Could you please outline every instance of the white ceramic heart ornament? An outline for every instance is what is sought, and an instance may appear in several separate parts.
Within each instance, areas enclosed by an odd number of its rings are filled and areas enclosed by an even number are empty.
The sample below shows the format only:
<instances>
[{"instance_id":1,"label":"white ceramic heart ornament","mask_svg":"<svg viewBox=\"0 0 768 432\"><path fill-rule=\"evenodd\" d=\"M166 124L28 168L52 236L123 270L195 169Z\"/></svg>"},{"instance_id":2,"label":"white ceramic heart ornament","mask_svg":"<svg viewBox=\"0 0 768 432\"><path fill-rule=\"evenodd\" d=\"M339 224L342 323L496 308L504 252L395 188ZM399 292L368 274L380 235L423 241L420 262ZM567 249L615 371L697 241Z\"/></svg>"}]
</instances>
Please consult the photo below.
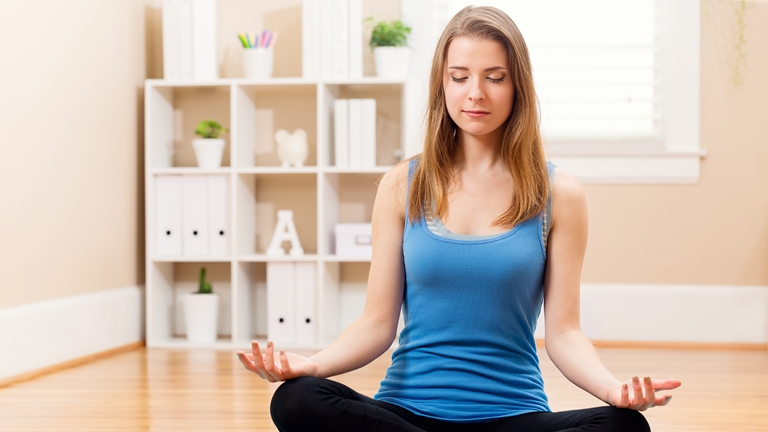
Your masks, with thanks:
<instances>
[{"instance_id":1,"label":"white ceramic heart ornament","mask_svg":"<svg viewBox=\"0 0 768 432\"><path fill-rule=\"evenodd\" d=\"M307 137L307 133L302 129L296 129L292 134L282 128L275 132L275 139L277 142L277 152L283 167L288 167L292 165L298 167L302 167L307 157L308 150Z\"/></svg>"}]
</instances>

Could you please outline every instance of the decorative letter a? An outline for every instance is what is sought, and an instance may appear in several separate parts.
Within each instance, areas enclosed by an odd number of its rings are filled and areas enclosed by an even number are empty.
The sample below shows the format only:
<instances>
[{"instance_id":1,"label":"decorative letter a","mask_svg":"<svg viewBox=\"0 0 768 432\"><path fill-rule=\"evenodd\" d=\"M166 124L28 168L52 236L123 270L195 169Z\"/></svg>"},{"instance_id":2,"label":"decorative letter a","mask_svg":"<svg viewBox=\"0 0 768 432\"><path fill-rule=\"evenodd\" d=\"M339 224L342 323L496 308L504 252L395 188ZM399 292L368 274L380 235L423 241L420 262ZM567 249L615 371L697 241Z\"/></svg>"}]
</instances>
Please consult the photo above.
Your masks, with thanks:
<instances>
[{"instance_id":1,"label":"decorative letter a","mask_svg":"<svg viewBox=\"0 0 768 432\"><path fill-rule=\"evenodd\" d=\"M304 252L300 244L293 220L293 212L290 210L280 210L277 212L278 220L270 244L265 253L270 256L284 256L285 252L282 247L282 241L291 241L290 256L302 256Z\"/></svg>"}]
</instances>

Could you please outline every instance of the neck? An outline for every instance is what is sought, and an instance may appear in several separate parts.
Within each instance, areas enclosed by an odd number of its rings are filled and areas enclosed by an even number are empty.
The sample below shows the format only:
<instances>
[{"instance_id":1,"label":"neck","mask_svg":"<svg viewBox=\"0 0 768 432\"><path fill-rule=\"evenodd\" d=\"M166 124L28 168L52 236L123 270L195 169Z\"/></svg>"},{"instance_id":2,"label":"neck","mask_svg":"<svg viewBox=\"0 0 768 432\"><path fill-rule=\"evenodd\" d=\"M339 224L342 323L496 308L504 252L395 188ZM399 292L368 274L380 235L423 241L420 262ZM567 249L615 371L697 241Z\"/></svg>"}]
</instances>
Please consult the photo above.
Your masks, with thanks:
<instances>
[{"instance_id":1,"label":"neck","mask_svg":"<svg viewBox=\"0 0 768 432\"><path fill-rule=\"evenodd\" d=\"M503 165L500 155L503 132L500 128L488 134L479 136L469 134L460 130L457 132L458 145L456 154L454 160L454 168L458 170L483 171Z\"/></svg>"}]
</instances>

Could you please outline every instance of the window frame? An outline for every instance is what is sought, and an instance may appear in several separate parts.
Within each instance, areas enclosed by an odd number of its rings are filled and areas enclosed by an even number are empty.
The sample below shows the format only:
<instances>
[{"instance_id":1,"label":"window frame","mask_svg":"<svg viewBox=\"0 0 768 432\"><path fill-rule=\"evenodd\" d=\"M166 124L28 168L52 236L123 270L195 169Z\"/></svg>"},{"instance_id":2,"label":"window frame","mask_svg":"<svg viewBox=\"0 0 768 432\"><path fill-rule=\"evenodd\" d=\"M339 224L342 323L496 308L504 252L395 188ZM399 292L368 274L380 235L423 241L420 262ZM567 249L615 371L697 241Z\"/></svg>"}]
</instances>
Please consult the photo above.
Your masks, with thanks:
<instances>
[{"instance_id":1,"label":"window frame","mask_svg":"<svg viewBox=\"0 0 768 432\"><path fill-rule=\"evenodd\" d=\"M706 153L700 146L700 8L699 0L657 0L657 7L661 8L664 43L662 51L662 77L660 84L662 93L663 145L662 149L608 149L587 144L546 147L548 159L586 184L693 184L699 181L701 159ZM428 74L437 38L431 29L442 20L451 6L450 1L436 0L415 2L403 0L401 4L402 20L413 28L409 42L412 52L408 85L419 88L419 97L409 97L408 121L421 125L418 136L408 137L405 144L405 156L420 152L423 141L423 108L420 112L415 106L426 107Z\"/></svg>"}]
</instances>

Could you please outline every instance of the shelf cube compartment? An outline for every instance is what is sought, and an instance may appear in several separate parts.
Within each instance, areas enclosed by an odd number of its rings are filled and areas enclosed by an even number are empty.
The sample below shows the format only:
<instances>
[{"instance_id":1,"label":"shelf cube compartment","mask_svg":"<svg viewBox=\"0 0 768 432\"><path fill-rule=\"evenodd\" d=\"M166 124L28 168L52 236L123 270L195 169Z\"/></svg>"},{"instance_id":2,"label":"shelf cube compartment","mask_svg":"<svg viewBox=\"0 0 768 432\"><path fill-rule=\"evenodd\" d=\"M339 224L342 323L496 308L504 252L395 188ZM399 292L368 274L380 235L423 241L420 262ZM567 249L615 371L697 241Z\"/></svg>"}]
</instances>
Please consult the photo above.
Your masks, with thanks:
<instances>
[{"instance_id":1,"label":"shelf cube compartment","mask_svg":"<svg viewBox=\"0 0 768 432\"><path fill-rule=\"evenodd\" d=\"M152 262L148 277L153 289L147 294L147 346L152 347L187 347L199 345L186 340L186 326L182 299L184 295L198 291L200 268L206 267L206 281L211 283L213 292L219 296L217 331L217 342L203 345L225 346L231 343L232 315L231 263L225 262Z\"/></svg>"},{"instance_id":2,"label":"shelf cube compartment","mask_svg":"<svg viewBox=\"0 0 768 432\"><path fill-rule=\"evenodd\" d=\"M176 84L148 84L145 88L146 118L145 122L146 138L146 154L151 168L156 169L179 167L199 167L192 143L193 139L200 138L195 132L198 122L205 120L214 120L225 128L230 129L230 85L197 86L193 87ZM224 133L219 137L225 140L221 166L230 166L230 144L229 134Z\"/></svg>"},{"instance_id":3,"label":"shelf cube compartment","mask_svg":"<svg viewBox=\"0 0 768 432\"><path fill-rule=\"evenodd\" d=\"M303 129L306 133L307 154L302 166L317 166L317 86L313 84L265 84L261 85L238 85L233 87L234 124L233 135L236 150L235 167L259 167L282 166L280 155L281 144L276 140L276 132L281 129L285 130L290 134L294 134L297 129ZM292 147L293 143L285 141L283 148Z\"/></svg>"},{"instance_id":4,"label":"shelf cube compartment","mask_svg":"<svg viewBox=\"0 0 768 432\"><path fill-rule=\"evenodd\" d=\"M371 223L373 208L376 193L382 174L364 173L324 173L323 184L323 200L324 204L322 225L322 250L325 255L337 255L335 230L337 224L352 223Z\"/></svg>"},{"instance_id":5,"label":"shelf cube compartment","mask_svg":"<svg viewBox=\"0 0 768 432\"><path fill-rule=\"evenodd\" d=\"M368 162L366 132L370 123L367 105L364 100L373 98L375 107L375 123L374 166L388 166L396 164L403 158L403 145L405 132L402 121L405 101L403 84L357 83L359 84L327 84L323 86L323 106L321 122L326 125L323 137L326 143L323 165L343 168L358 169L372 168Z\"/></svg>"},{"instance_id":6,"label":"shelf cube compartment","mask_svg":"<svg viewBox=\"0 0 768 432\"><path fill-rule=\"evenodd\" d=\"M266 254L276 228L278 220L277 211L290 209L293 213L293 222L304 255L317 254L317 174L287 174L238 174L237 179L237 252L239 256L260 255ZM281 245L287 256L292 245L284 241Z\"/></svg>"}]
</instances>

